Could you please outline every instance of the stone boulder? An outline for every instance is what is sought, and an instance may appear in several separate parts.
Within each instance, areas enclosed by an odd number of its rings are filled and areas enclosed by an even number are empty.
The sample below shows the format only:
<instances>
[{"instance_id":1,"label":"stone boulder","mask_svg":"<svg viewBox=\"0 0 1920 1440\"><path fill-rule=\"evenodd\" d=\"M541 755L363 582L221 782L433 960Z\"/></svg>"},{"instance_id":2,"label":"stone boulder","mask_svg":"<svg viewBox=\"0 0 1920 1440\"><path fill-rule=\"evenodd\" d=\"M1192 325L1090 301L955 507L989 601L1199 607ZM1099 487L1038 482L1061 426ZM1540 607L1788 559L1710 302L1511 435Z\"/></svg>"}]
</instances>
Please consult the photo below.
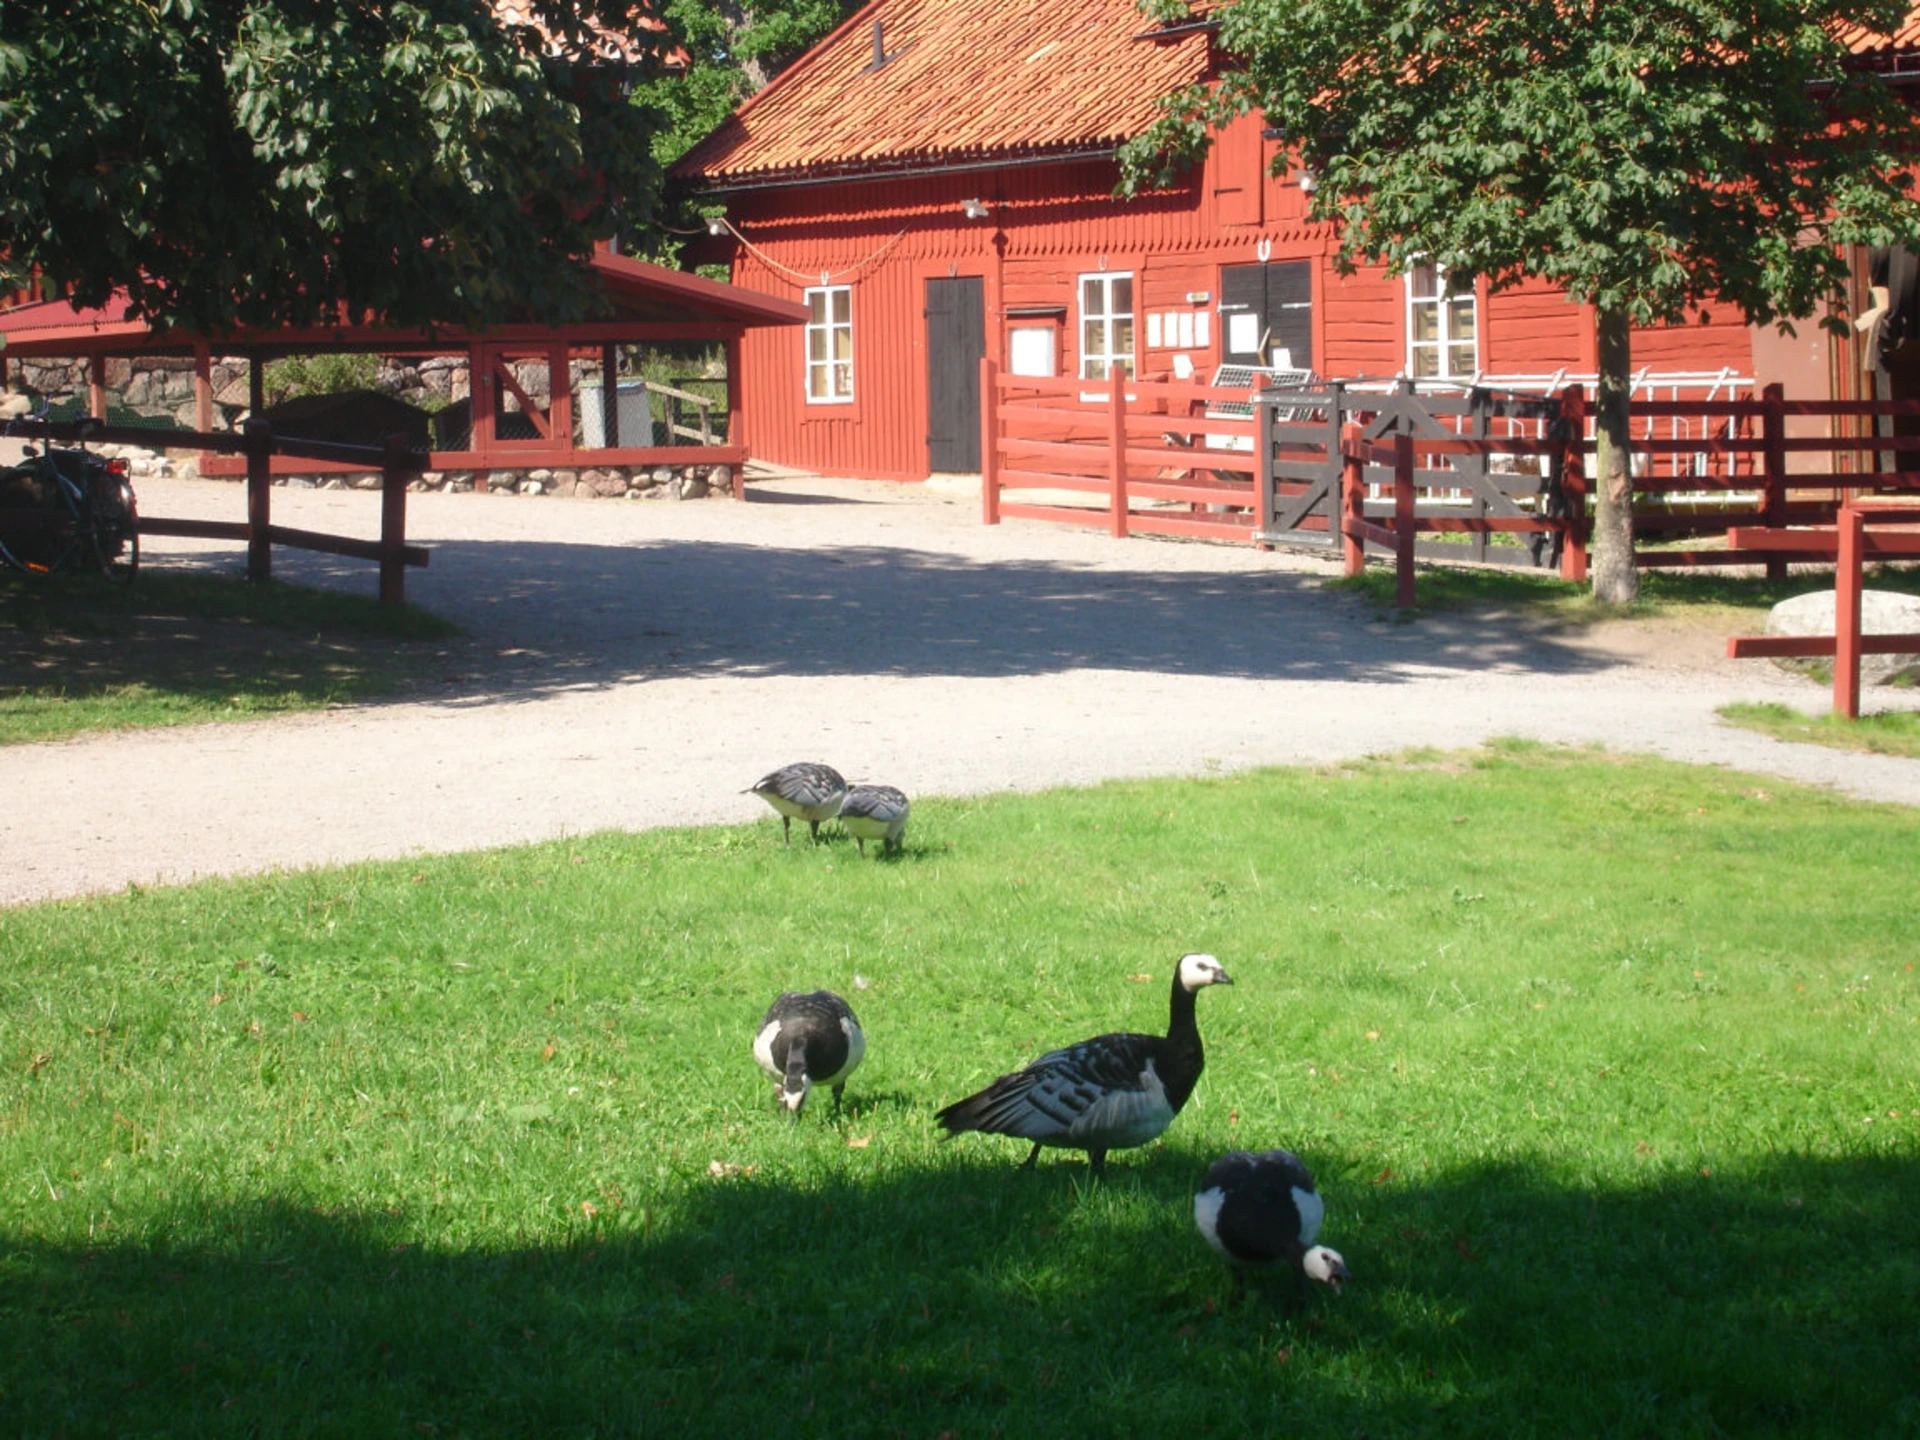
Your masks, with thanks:
<instances>
[{"instance_id":1,"label":"stone boulder","mask_svg":"<svg viewBox=\"0 0 1920 1440\"><path fill-rule=\"evenodd\" d=\"M1782 601L1771 609L1765 630L1768 635L1799 636L1829 636L1835 633L1835 591L1814 591ZM1920 634L1920 596L1870 589L1862 592L1862 634ZM1862 684L1889 684L1903 679L1920 680L1920 653L1864 654L1861 660ZM1784 658L1775 662L1784 668L1806 673L1817 667L1830 668L1831 662L1825 659Z\"/></svg>"}]
</instances>

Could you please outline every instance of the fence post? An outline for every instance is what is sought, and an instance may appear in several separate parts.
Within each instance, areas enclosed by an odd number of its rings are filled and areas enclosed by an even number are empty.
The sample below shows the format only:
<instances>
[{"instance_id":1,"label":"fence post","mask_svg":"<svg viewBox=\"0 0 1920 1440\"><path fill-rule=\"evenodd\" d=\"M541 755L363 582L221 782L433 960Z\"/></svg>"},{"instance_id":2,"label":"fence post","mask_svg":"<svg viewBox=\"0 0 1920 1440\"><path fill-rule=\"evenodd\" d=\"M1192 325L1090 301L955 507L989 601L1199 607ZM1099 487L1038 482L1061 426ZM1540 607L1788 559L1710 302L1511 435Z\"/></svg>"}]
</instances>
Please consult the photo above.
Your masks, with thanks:
<instances>
[{"instance_id":1,"label":"fence post","mask_svg":"<svg viewBox=\"0 0 1920 1440\"><path fill-rule=\"evenodd\" d=\"M270 422L259 418L251 418L244 423L243 434L247 464L248 575L249 581L264 582L271 577L271 549L269 535L271 520L271 459L273 451L273 430Z\"/></svg>"},{"instance_id":2,"label":"fence post","mask_svg":"<svg viewBox=\"0 0 1920 1440\"><path fill-rule=\"evenodd\" d=\"M1865 517L1851 502L1840 505L1836 518L1838 529L1835 580L1835 645L1833 687L1833 710L1853 720L1859 719L1862 606L1862 557Z\"/></svg>"},{"instance_id":3,"label":"fence post","mask_svg":"<svg viewBox=\"0 0 1920 1440\"><path fill-rule=\"evenodd\" d=\"M1111 533L1116 538L1126 538L1128 534L1128 514L1125 411L1127 375L1122 365L1110 362L1109 376L1110 416L1109 434L1110 456L1110 515Z\"/></svg>"},{"instance_id":4,"label":"fence post","mask_svg":"<svg viewBox=\"0 0 1920 1440\"><path fill-rule=\"evenodd\" d=\"M1414 448L1412 435L1403 430L1394 437L1394 504L1395 528L1396 605L1404 609L1413 609L1416 603L1414 570L1415 530Z\"/></svg>"},{"instance_id":5,"label":"fence post","mask_svg":"<svg viewBox=\"0 0 1920 1440\"><path fill-rule=\"evenodd\" d=\"M1784 441L1784 386L1776 381L1763 389L1763 446L1764 480L1762 523L1769 529L1784 527L1786 460ZM1787 578L1787 560L1783 557L1770 557L1765 562L1767 579L1772 582Z\"/></svg>"},{"instance_id":6,"label":"fence post","mask_svg":"<svg viewBox=\"0 0 1920 1440\"><path fill-rule=\"evenodd\" d=\"M1350 578L1363 574L1365 566L1365 538L1356 526L1365 516L1364 499L1365 495L1363 426L1357 421L1348 421L1340 432L1338 454L1341 471L1339 498L1335 520L1341 539L1344 576Z\"/></svg>"},{"instance_id":7,"label":"fence post","mask_svg":"<svg viewBox=\"0 0 1920 1440\"><path fill-rule=\"evenodd\" d=\"M983 524L990 525L1000 524L999 464L998 443L999 434L998 413L999 408L998 367L992 355L982 355L980 375L981 421L981 487Z\"/></svg>"},{"instance_id":8,"label":"fence post","mask_svg":"<svg viewBox=\"0 0 1920 1440\"><path fill-rule=\"evenodd\" d=\"M1473 499L1469 512L1475 519L1484 520L1489 512L1487 493L1491 485L1491 448L1483 443L1474 456L1466 458L1465 467L1474 476ZM1482 388L1475 385L1469 394L1469 436L1474 440L1484 442L1490 439L1492 396ZM1487 559L1489 535L1485 529L1478 529L1471 536L1470 549L1474 560L1483 562Z\"/></svg>"},{"instance_id":9,"label":"fence post","mask_svg":"<svg viewBox=\"0 0 1920 1440\"><path fill-rule=\"evenodd\" d=\"M1275 499L1273 462L1275 403L1269 398L1257 394L1254 402L1256 421L1258 459L1254 479L1256 490L1256 543L1261 550L1272 550L1269 540L1272 531L1275 511Z\"/></svg>"},{"instance_id":10,"label":"fence post","mask_svg":"<svg viewBox=\"0 0 1920 1440\"><path fill-rule=\"evenodd\" d=\"M1561 578L1580 583L1588 579L1587 518L1587 488L1585 464L1585 425L1587 410L1584 388L1577 384L1568 387L1561 399L1561 424L1564 439L1561 461L1561 487L1566 529L1561 554Z\"/></svg>"},{"instance_id":11,"label":"fence post","mask_svg":"<svg viewBox=\"0 0 1920 1440\"><path fill-rule=\"evenodd\" d=\"M405 519L407 484L412 468L407 437L401 431L386 435L383 445L379 599L385 605L405 604Z\"/></svg>"}]
</instances>

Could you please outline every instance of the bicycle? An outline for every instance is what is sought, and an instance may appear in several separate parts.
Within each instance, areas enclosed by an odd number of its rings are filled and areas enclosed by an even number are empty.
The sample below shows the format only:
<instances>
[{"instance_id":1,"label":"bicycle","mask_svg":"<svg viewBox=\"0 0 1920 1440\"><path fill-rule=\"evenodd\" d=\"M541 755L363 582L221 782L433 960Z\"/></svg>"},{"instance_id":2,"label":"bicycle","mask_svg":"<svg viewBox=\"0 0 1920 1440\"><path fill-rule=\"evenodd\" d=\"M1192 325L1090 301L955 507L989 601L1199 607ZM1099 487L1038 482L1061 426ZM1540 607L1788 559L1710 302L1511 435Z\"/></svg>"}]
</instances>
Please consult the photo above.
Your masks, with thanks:
<instances>
[{"instance_id":1,"label":"bicycle","mask_svg":"<svg viewBox=\"0 0 1920 1440\"><path fill-rule=\"evenodd\" d=\"M0 469L0 564L34 576L96 570L118 584L130 584L140 564L137 506L125 459L107 459L85 450L84 431L97 422L82 422L80 441L75 448L56 447L48 440L38 449L28 445L19 464ZM47 407L31 416L10 418L0 432L12 436L23 417L42 427L47 423Z\"/></svg>"}]
</instances>

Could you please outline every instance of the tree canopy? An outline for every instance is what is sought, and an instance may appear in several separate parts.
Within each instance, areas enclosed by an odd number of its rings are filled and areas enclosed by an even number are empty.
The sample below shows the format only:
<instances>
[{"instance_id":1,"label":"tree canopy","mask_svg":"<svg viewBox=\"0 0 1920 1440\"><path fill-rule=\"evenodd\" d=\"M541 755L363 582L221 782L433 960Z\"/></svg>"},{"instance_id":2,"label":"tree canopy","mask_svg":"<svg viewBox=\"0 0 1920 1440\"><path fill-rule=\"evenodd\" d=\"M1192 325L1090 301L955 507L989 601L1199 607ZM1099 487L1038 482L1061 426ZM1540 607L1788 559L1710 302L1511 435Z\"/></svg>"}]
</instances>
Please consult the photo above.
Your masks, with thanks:
<instances>
[{"instance_id":1,"label":"tree canopy","mask_svg":"<svg viewBox=\"0 0 1920 1440\"><path fill-rule=\"evenodd\" d=\"M1210 128L1252 110L1280 129L1318 183L1312 214L1338 224L1340 263L1381 262L1401 271L1417 258L1499 289L1537 276L1597 308L1601 335L1601 409L1617 403L1623 440L1629 325L1672 322L1724 304L1758 323L1805 318L1841 291L1847 243L1883 245L1920 236L1912 176L1915 117L1871 68L1857 62L1837 36L1848 23L1890 34L1905 16L1906 0L1504 0L1234 0L1213 13L1226 65L1218 80L1170 98L1160 123L1123 152L1127 185L1148 186L1204 151ZM1602 586L1602 571L1622 564L1603 514L1595 593L1627 599L1633 590L1629 530L1626 574ZM1602 413L1602 510L1625 503L1625 454L1612 454ZM1147 0L1162 18L1186 17L1185 0Z\"/></svg>"},{"instance_id":2,"label":"tree canopy","mask_svg":"<svg viewBox=\"0 0 1920 1440\"><path fill-rule=\"evenodd\" d=\"M627 34L642 66L667 38L635 27L632 0L523 0L531 25L503 25L487 0L396 0L380 5L301 0L73 0L47 5L0 3L0 286L37 274L95 305L123 286L140 314L201 329L379 316L398 325L491 321L526 312L556 320L587 312L595 298L583 262L596 239L649 221L661 179L651 142L665 117L624 94L626 67L597 64L587 43L594 25Z\"/></svg>"}]
</instances>

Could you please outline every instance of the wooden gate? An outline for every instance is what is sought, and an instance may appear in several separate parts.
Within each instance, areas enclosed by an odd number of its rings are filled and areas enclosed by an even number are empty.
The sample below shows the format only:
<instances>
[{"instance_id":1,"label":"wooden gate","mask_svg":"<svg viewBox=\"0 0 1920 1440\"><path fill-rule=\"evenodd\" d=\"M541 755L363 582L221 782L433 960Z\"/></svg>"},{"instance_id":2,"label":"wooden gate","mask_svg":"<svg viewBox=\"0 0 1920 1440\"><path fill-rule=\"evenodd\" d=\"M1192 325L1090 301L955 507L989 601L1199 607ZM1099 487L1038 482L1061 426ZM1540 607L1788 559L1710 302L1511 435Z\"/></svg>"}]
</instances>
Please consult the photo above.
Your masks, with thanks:
<instances>
[{"instance_id":1,"label":"wooden gate","mask_svg":"<svg viewBox=\"0 0 1920 1440\"><path fill-rule=\"evenodd\" d=\"M1365 486L1362 518L1392 519L1396 513L1394 464L1372 455L1382 443L1401 436L1428 442L1474 442L1448 454L1427 453L1428 464L1413 470L1414 516L1423 537L1415 546L1416 557L1544 568L1558 565L1564 513L1559 454L1541 457L1539 441L1563 439L1561 402L1482 389L1456 394L1416 393L1413 383L1405 380L1384 391L1364 391L1336 383L1268 390L1261 395L1262 449L1271 459L1258 539L1269 544L1333 554L1341 545L1342 474L1356 439L1367 454L1360 474ZM1464 521L1457 540L1443 539L1453 521ZM1373 543L1368 553L1391 554L1391 548ZM1343 447L1343 433L1356 424L1359 428ZM1519 544L1498 540L1504 533L1518 537ZM1514 451L1500 450L1501 440L1513 441Z\"/></svg>"}]
</instances>

